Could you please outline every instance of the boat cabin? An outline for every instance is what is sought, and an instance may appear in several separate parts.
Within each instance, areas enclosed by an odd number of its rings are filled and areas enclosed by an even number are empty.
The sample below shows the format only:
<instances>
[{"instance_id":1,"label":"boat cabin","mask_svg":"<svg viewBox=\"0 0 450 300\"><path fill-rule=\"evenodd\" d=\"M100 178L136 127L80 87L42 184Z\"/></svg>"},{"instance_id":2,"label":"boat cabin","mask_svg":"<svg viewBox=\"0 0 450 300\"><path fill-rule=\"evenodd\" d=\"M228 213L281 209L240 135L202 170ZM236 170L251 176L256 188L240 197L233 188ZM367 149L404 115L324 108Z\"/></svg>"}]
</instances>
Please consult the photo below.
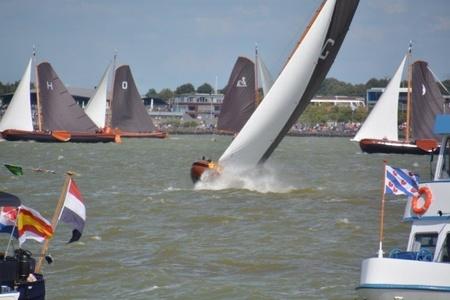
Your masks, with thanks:
<instances>
[{"instance_id":1,"label":"boat cabin","mask_svg":"<svg viewBox=\"0 0 450 300\"><path fill-rule=\"evenodd\" d=\"M404 214L404 221L408 221L412 222L411 231L406 252L402 252L398 250L391 251L390 257L395 258L412 259L439 262L446 262L450 263L450 115L438 115L436 121L434 131L437 134L443 135L441 146L433 181L429 182L424 182L420 184L420 197L413 197L408 200Z\"/></svg>"}]
</instances>

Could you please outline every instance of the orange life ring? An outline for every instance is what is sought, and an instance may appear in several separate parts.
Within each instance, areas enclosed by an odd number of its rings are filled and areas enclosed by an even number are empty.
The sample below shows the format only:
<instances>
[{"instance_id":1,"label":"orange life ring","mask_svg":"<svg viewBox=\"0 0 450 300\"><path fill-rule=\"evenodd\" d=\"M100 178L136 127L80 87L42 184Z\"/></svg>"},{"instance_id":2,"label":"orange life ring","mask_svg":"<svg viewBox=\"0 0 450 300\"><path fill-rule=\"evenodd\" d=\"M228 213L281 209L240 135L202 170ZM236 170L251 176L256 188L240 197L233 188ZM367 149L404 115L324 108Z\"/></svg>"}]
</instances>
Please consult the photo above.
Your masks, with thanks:
<instances>
[{"instance_id":1,"label":"orange life ring","mask_svg":"<svg viewBox=\"0 0 450 300\"><path fill-rule=\"evenodd\" d=\"M419 193L417 196L413 196L412 201L412 208L413 212L419 215L423 214L427 211L431 204L432 200L432 195L431 190L427 187L422 187L419 189ZM421 206L419 206L419 200L422 196L423 194L425 203Z\"/></svg>"}]
</instances>

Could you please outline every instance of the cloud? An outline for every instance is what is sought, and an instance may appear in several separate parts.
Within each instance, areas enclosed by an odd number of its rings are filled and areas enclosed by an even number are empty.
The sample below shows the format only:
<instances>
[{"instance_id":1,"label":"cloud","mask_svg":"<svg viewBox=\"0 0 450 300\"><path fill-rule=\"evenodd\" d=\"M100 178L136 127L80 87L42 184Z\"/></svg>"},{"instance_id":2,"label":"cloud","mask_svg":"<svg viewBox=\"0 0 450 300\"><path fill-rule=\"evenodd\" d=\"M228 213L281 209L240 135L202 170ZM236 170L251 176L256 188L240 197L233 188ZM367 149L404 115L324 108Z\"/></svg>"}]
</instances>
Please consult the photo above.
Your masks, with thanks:
<instances>
[{"instance_id":1,"label":"cloud","mask_svg":"<svg viewBox=\"0 0 450 300\"><path fill-rule=\"evenodd\" d=\"M436 17L435 20L435 24L433 25L433 29L436 31L450 31L450 18L448 17Z\"/></svg>"},{"instance_id":2,"label":"cloud","mask_svg":"<svg viewBox=\"0 0 450 300\"><path fill-rule=\"evenodd\" d=\"M371 2L371 5L377 7L381 9L387 14L402 14L408 11L408 3L404 0L383 0L381 1Z\"/></svg>"}]
</instances>

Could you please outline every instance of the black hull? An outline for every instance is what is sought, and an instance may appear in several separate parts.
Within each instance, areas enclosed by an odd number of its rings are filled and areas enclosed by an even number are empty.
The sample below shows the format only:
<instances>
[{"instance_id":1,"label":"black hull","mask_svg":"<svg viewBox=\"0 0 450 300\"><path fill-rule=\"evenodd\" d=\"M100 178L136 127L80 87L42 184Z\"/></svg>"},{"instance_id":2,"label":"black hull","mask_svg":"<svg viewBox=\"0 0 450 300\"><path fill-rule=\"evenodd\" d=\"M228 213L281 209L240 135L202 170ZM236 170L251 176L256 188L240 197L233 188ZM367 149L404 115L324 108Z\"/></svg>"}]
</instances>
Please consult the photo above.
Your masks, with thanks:
<instances>
[{"instance_id":1,"label":"black hull","mask_svg":"<svg viewBox=\"0 0 450 300\"><path fill-rule=\"evenodd\" d=\"M43 275L35 273L34 274L37 280L34 282L24 282L19 284L16 291L20 292L19 300L44 300L45 298L45 281Z\"/></svg>"},{"instance_id":2,"label":"black hull","mask_svg":"<svg viewBox=\"0 0 450 300\"><path fill-rule=\"evenodd\" d=\"M372 139L364 139L359 142L359 145L362 151L368 153L374 153L397 154L425 155L440 153L439 152L439 147L432 150L426 150L421 148L414 142L407 142L395 141Z\"/></svg>"},{"instance_id":3,"label":"black hull","mask_svg":"<svg viewBox=\"0 0 450 300\"><path fill-rule=\"evenodd\" d=\"M50 132L42 132L34 131L32 132L16 130L6 130L2 132L2 136L5 140L12 141L32 141L46 143L60 143L64 142L81 143L100 143L115 142L115 138L116 138L114 134L94 133L82 133L70 132L70 139L64 140L60 139Z\"/></svg>"}]
</instances>

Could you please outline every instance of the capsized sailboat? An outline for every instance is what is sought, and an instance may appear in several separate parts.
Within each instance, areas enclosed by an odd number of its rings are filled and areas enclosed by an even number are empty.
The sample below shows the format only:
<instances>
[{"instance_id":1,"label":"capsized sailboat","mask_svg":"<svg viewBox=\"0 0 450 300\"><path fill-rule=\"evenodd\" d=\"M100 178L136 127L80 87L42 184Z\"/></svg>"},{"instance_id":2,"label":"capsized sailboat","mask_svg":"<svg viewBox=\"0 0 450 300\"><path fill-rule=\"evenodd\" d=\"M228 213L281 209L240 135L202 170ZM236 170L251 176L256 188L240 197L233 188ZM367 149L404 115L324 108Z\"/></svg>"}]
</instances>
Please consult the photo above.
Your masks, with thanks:
<instances>
[{"instance_id":1,"label":"capsized sailboat","mask_svg":"<svg viewBox=\"0 0 450 300\"><path fill-rule=\"evenodd\" d=\"M38 101L38 130L34 131L30 131L14 129L3 130L2 135L4 139L12 141L27 141L29 140L41 142L85 142L89 143L102 142L114 142L116 139L116 135L109 133L102 132L75 101L66 88L56 73L48 62L42 62L37 67Z\"/></svg>"},{"instance_id":2,"label":"capsized sailboat","mask_svg":"<svg viewBox=\"0 0 450 300\"><path fill-rule=\"evenodd\" d=\"M307 106L331 67L343 41L359 2L358 0L326 0L320 6L287 63L266 96L236 137L216 163L203 160L194 162L191 168L191 177L194 182L198 181L206 171L218 173L229 168L235 170L246 170L254 168L266 161Z\"/></svg>"},{"instance_id":3,"label":"capsized sailboat","mask_svg":"<svg viewBox=\"0 0 450 300\"><path fill-rule=\"evenodd\" d=\"M111 107L112 114L111 119L111 126L115 132L119 132L121 137L132 138L164 138L168 135L166 133L158 130L154 124L143 103L136 86L129 65L122 65L116 69L115 74Z\"/></svg>"},{"instance_id":4,"label":"capsized sailboat","mask_svg":"<svg viewBox=\"0 0 450 300\"><path fill-rule=\"evenodd\" d=\"M403 221L412 223L406 249L393 249L385 257L382 248L382 221L380 228L380 249L377 257L369 258L362 261L361 268L360 283L357 289L361 299L450 299L450 198L450 184L449 180L450 166L445 162L448 158L450 146L450 115L438 115L436 119L435 133L443 135L440 151L433 180L429 182L423 182L418 185L418 193L408 198L404 212Z\"/></svg>"},{"instance_id":5,"label":"capsized sailboat","mask_svg":"<svg viewBox=\"0 0 450 300\"><path fill-rule=\"evenodd\" d=\"M410 139L409 133L410 131L409 121L406 128L406 137L402 141L398 136L398 102L401 77L405 63L408 54L403 60L384 92L360 129L352 140L358 142L362 151L370 153L422 154L438 153L439 149L437 138L432 132L432 127L434 123L434 117L443 112L444 100L435 81L434 77L428 68L427 63L422 61L417 61L413 63L411 67L412 77L411 83L412 87L411 103L407 109L408 118L411 117L412 130Z\"/></svg>"}]
</instances>

